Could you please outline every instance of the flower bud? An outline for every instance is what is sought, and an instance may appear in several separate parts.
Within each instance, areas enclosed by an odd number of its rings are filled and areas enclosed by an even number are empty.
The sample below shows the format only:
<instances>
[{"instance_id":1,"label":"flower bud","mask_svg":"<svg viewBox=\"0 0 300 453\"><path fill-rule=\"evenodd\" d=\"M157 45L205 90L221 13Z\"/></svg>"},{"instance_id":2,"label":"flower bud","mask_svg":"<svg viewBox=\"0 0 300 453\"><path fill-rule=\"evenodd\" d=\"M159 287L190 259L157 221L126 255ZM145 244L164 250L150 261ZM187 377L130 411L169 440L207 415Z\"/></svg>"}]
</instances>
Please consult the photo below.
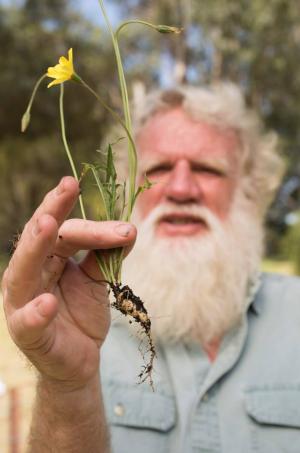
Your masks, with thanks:
<instances>
[{"instance_id":1,"label":"flower bud","mask_svg":"<svg viewBox=\"0 0 300 453\"><path fill-rule=\"evenodd\" d=\"M21 132L25 132L26 130L29 125L31 117L30 112L31 111L27 110L26 111L22 117L21 124Z\"/></svg>"},{"instance_id":2,"label":"flower bud","mask_svg":"<svg viewBox=\"0 0 300 453\"><path fill-rule=\"evenodd\" d=\"M183 28L173 27L174 26L161 25L157 25L156 28L157 31L161 33L171 33L180 34L183 30Z\"/></svg>"}]
</instances>

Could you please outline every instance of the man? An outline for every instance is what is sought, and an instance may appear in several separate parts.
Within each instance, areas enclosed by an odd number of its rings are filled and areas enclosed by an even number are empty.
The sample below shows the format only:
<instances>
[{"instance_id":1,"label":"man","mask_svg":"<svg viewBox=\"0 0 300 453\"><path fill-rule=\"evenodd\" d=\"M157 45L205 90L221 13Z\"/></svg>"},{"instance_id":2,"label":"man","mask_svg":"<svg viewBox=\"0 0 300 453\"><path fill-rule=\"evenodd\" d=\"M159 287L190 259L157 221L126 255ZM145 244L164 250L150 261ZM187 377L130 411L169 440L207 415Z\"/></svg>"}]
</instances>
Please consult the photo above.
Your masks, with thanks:
<instances>
[{"instance_id":1,"label":"man","mask_svg":"<svg viewBox=\"0 0 300 453\"><path fill-rule=\"evenodd\" d=\"M275 137L263 134L255 117L246 110L239 91L233 86L224 84L210 89L185 88L150 95L137 109L136 134L140 162L139 181L145 174L156 183L139 197L134 220L139 232L137 243L125 261L123 278L145 302L151 317L157 353L153 374L154 393L147 383L136 385L140 367L147 355L136 332L129 330L128 321L115 312L109 334L110 315L105 287L96 282L100 278L92 251L79 265L68 259L78 250L108 249L121 246L131 249L135 239L135 227L119 222L97 223L75 219L65 220L78 196L78 186L72 178L65 178L56 189L49 193L26 226L3 281L4 301L10 332L15 341L40 372L28 452L107 452L111 448L115 452L222 452L259 451L264 452L299 451L300 445L300 361L296 359L300 351L299 306L300 285L296 278L260 277L259 268L262 251L264 215L279 181L281 163L275 152Z\"/></svg>"}]
</instances>

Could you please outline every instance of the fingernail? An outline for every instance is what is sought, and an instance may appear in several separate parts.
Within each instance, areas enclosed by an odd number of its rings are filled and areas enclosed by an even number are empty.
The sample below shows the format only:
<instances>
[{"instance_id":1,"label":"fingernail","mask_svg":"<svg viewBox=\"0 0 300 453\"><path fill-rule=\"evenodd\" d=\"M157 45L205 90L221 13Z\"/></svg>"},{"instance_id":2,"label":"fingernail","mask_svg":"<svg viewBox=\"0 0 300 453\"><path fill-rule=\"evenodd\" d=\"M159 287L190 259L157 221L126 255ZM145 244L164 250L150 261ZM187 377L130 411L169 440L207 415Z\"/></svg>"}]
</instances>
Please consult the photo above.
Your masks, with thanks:
<instances>
[{"instance_id":1,"label":"fingernail","mask_svg":"<svg viewBox=\"0 0 300 453\"><path fill-rule=\"evenodd\" d=\"M33 227L32 232L33 236L37 236L40 232L41 231L40 229L39 222L38 219Z\"/></svg>"},{"instance_id":2,"label":"fingernail","mask_svg":"<svg viewBox=\"0 0 300 453\"><path fill-rule=\"evenodd\" d=\"M121 236L126 237L129 235L132 229L132 226L130 224L124 223L123 224L119 224L115 227L115 231Z\"/></svg>"},{"instance_id":3,"label":"fingernail","mask_svg":"<svg viewBox=\"0 0 300 453\"><path fill-rule=\"evenodd\" d=\"M65 189L64 184L64 179L66 178L62 178L62 179L56 189L56 195L59 195L63 193Z\"/></svg>"}]
</instances>

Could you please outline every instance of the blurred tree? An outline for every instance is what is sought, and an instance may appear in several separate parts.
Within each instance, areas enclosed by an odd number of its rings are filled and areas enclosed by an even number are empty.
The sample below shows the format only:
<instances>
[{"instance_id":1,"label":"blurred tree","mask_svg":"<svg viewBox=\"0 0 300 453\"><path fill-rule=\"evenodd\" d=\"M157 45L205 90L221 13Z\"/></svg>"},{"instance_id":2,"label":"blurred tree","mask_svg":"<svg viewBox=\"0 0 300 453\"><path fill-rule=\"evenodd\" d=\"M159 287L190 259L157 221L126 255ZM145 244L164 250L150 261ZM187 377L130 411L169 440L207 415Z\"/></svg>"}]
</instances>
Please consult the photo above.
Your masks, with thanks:
<instances>
[{"instance_id":1,"label":"blurred tree","mask_svg":"<svg viewBox=\"0 0 300 453\"><path fill-rule=\"evenodd\" d=\"M197 0L167 0L150 2L146 0L113 0L120 8L123 14L147 18L157 23L166 23L185 27L185 39L176 39L168 34L163 41L163 45L158 45L158 41L162 42L160 36L146 34L144 30L136 26L132 31L129 42L131 53L131 61L139 60L140 66L135 68L136 76L143 79L143 73L149 61L152 72L152 78L147 77L145 81L146 85L151 85L151 80L159 78L162 68L168 68L169 80L163 77L162 81L168 85L180 82L199 84L224 79L238 83L242 88L250 105L259 111L267 127L276 130L281 136L284 152L293 167L300 164L300 132L299 128L300 118L300 111L296 100L300 98L300 32L300 10L298 0L271 0L267 2L263 0L216 0L202 4Z\"/></svg>"},{"instance_id":2,"label":"blurred tree","mask_svg":"<svg viewBox=\"0 0 300 453\"><path fill-rule=\"evenodd\" d=\"M56 23L63 24L68 21L68 17L67 13L69 12L68 8L69 4L67 0L43 0L43 2L36 0L25 0L24 10L27 18L31 20L46 21L52 21Z\"/></svg>"},{"instance_id":3,"label":"blurred tree","mask_svg":"<svg viewBox=\"0 0 300 453\"><path fill-rule=\"evenodd\" d=\"M183 82L200 84L221 79L233 80L242 87L249 105L259 110L267 127L275 129L280 135L285 156L293 169L300 165L299 151L300 143L300 112L296 101L300 96L300 61L298 57L300 48L300 11L297 0L251 0L215 0L201 5L198 0L109 0L117 5L121 19L138 17L157 23L164 23L184 27L184 36L161 35L136 24L123 30L121 48L129 81L140 81L146 88L159 84L166 86ZM116 81L115 65L107 33L88 22L73 11L71 0L25 0L22 7L0 6L0 96L1 100L0 119L0 172L5 175L0 185L0 200L5 217L0 221L0 233L4 244L8 244L13 232L21 228L40 197L61 175L70 172L59 135L58 103L58 90L42 88L39 92L33 110L32 123L26 136L19 135L19 124L36 79L70 47L74 47L74 59L77 72L118 108L120 99ZM93 160L99 143L107 128L108 117L88 93L80 92L81 88L70 83L66 87L66 112L68 137L76 152L77 162ZM8 207L13 200L15 209Z\"/></svg>"},{"instance_id":4,"label":"blurred tree","mask_svg":"<svg viewBox=\"0 0 300 453\"><path fill-rule=\"evenodd\" d=\"M208 40L213 44L212 63L205 78L209 78L211 73L214 78L226 78L237 82L243 87L250 105L259 110L267 126L276 130L281 136L284 147L284 151L291 161L293 167L299 160L300 137L299 128L300 113L296 101L300 96L300 62L297 56L300 50L300 12L298 0L271 0L267 2L260 0L246 1L226 0L216 0L210 3L210 8L196 8L196 1L194 0L194 10L197 11L196 17L202 26Z\"/></svg>"},{"instance_id":5,"label":"blurred tree","mask_svg":"<svg viewBox=\"0 0 300 453\"><path fill-rule=\"evenodd\" d=\"M300 275L300 221L299 210L295 215L294 219L295 223L292 224L287 233L280 243L280 250L281 256L284 260L288 260L294 264L295 272L298 275Z\"/></svg>"},{"instance_id":6,"label":"blurred tree","mask_svg":"<svg viewBox=\"0 0 300 453\"><path fill-rule=\"evenodd\" d=\"M0 253L6 253L10 247L13 234L20 230L43 195L62 175L71 174L61 141L58 108L59 89L55 87L48 90L46 81L38 92L32 111L32 119L28 131L22 135L20 131L20 120L29 100L35 81L46 71L47 67L56 64L59 56L66 53L69 47L74 47L74 62L77 72L107 99L110 90L114 96L114 62L111 56L111 48L99 27L94 26L72 11L65 0L45 1L27 0L22 7L0 6L0 67L0 96L1 100L0 117L0 199L1 207L0 234L2 239ZM96 151L108 124L107 115L91 95L81 87L72 83L67 83L65 97L67 125L67 134L79 168L82 161L92 161L97 159Z\"/></svg>"}]
</instances>

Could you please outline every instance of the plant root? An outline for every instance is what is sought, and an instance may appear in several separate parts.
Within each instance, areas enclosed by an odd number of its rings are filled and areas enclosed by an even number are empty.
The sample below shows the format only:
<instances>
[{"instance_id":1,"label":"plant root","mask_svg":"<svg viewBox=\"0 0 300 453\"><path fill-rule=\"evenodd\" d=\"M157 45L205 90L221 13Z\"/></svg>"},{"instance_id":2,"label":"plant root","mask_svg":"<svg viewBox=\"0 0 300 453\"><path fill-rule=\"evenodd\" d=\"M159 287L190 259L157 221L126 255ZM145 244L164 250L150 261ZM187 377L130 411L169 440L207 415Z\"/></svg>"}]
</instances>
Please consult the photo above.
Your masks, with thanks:
<instances>
[{"instance_id":1,"label":"plant root","mask_svg":"<svg viewBox=\"0 0 300 453\"><path fill-rule=\"evenodd\" d=\"M149 379L150 386L154 391L152 375L153 367L153 363L156 353L151 333L151 321L142 301L139 297L134 294L130 287L126 285L122 286L121 283L108 283L114 295L115 300L112 304L112 306L121 312L126 316L131 316L141 327L143 332L147 337L149 346L145 354L149 352L150 356L148 363L142 367L142 370L138 376L140 384Z\"/></svg>"}]
</instances>

